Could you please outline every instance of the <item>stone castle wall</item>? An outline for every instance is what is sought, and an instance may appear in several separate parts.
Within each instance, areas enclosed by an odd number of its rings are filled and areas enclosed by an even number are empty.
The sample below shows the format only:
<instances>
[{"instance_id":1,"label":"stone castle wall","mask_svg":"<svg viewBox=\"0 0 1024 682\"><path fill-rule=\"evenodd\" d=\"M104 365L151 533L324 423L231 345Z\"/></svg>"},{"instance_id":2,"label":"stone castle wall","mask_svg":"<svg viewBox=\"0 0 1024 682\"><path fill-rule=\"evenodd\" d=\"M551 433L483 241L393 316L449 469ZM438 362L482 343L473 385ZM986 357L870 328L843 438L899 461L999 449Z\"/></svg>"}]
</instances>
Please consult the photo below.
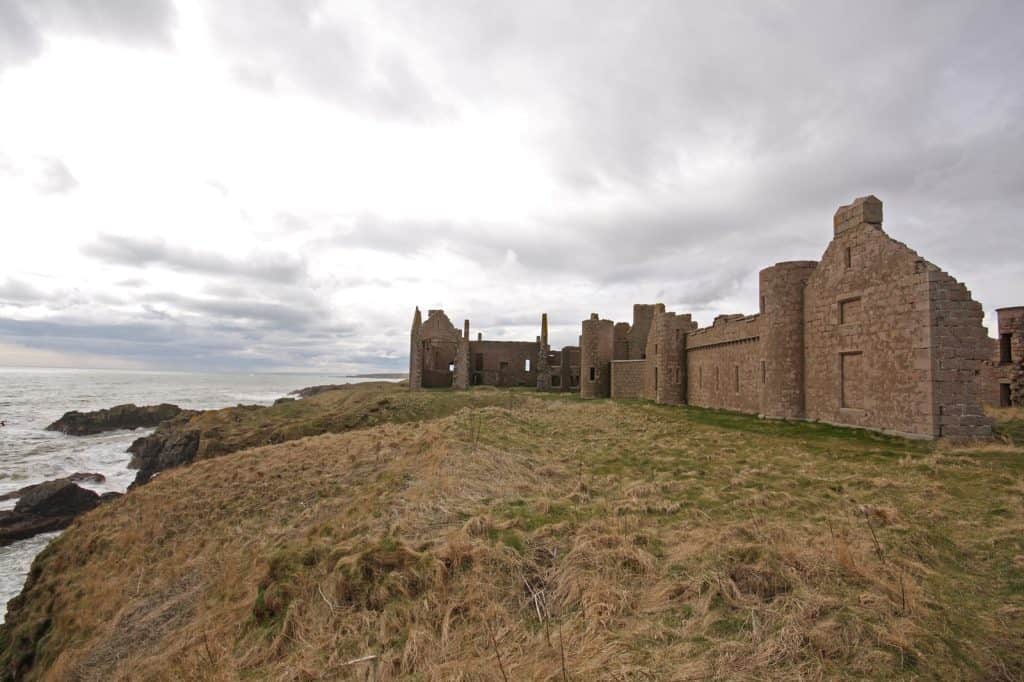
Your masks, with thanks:
<instances>
[{"instance_id":1,"label":"stone castle wall","mask_svg":"<svg viewBox=\"0 0 1024 682\"><path fill-rule=\"evenodd\" d=\"M610 398L644 398L644 380L645 360L615 360L610 363L611 376L610 381Z\"/></svg>"},{"instance_id":2,"label":"stone castle wall","mask_svg":"<svg viewBox=\"0 0 1024 682\"><path fill-rule=\"evenodd\" d=\"M918 254L881 232L880 223L844 221L840 230L841 215L837 214L836 235L807 284L804 294L805 393L806 417L831 423L867 427L904 434L928 437L935 435L931 378L930 313L927 277Z\"/></svg>"},{"instance_id":3,"label":"stone castle wall","mask_svg":"<svg viewBox=\"0 0 1024 682\"><path fill-rule=\"evenodd\" d=\"M838 209L833 218L833 236L820 261L782 262L759 272L759 314L718 316L711 326L700 330L690 316L667 311L663 303L633 305L633 324L602 319L596 314L582 322L580 345L553 352L547 344L546 314L536 343L469 341L468 321L461 335L440 311L432 311L423 323L417 308L411 333L410 387L450 385L461 388L468 384L532 385L541 390L578 390L582 398L645 398L663 404L686 404L758 414L769 418L804 419L872 429L920 438L990 436L993 422L983 412L984 403L1024 405L1024 307L999 309L999 341L990 340L982 324L983 312L966 287L882 230L882 202L870 195Z\"/></svg>"},{"instance_id":4,"label":"stone castle wall","mask_svg":"<svg viewBox=\"0 0 1024 682\"><path fill-rule=\"evenodd\" d=\"M691 318L689 314L682 315L672 312L666 312L663 304L657 304L654 308L654 315L650 325L645 354L646 362L644 389L645 397L661 404L684 404L686 397L686 382L687 372L685 351L687 335L696 330L698 326Z\"/></svg>"},{"instance_id":5,"label":"stone castle wall","mask_svg":"<svg viewBox=\"0 0 1024 682\"><path fill-rule=\"evenodd\" d=\"M487 385L504 387L525 386L537 386L537 376L538 342L529 342L481 340L469 342L469 371L471 385Z\"/></svg>"},{"instance_id":6,"label":"stone castle wall","mask_svg":"<svg viewBox=\"0 0 1024 682\"><path fill-rule=\"evenodd\" d=\"M686 339L687 403L696 406L727 409L755 414L760 413L764 371L762 364L763 353L761 348L762 316L725 315L717 317L712 326L688 334Z\"/></svg>"}]
</instances>

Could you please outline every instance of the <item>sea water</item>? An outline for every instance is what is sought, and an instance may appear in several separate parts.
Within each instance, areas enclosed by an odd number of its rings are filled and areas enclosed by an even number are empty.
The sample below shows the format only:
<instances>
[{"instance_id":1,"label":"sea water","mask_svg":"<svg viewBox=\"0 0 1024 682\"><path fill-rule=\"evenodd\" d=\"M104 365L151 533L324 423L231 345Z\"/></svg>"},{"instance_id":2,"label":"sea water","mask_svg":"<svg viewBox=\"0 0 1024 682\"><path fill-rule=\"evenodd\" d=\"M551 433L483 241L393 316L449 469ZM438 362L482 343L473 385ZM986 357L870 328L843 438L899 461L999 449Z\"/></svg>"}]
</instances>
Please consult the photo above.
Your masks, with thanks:
<instances>
[{"instance_id":1,"label":"sea water","mask_svg":"<svg viewBox=\"0 0 1024 682\"><path fill-rule=\"evenodd\" d=\"M45 427L70 410L89 411L126 403L145 405L167 402L189 409L209 409L245 404L268 405L293 390L319 384L360 382L368 380L332 375L234 374L92 370L0 368L0 418L7 426L0 427L0 495L25 486L78 472L97 472L107 477L104 483L78 483L99 493L110 491L124 492L136 474L126 467L131 456L125 451L134 439L152 433L152 429L124 430L89 436L72 436L46 431ZM59 533L50 533L0 547L0 611L6 614L6 603L20 591L34 557ZM0 509L12 509L16 500L0 502Z\"/></svg>"}]
</instances>

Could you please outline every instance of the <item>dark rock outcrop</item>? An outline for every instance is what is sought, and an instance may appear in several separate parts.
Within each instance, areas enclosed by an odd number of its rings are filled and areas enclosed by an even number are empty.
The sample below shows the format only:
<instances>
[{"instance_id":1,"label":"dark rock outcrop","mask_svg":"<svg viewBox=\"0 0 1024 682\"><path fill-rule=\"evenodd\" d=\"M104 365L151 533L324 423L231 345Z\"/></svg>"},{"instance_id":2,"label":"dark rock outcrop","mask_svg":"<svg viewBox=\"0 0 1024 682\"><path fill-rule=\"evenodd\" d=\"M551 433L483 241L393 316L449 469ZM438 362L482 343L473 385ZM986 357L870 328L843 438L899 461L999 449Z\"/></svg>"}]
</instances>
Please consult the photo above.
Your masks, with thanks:
<instances>
[{"instance_id":1,"label":"dark rock outcrop","mask_svg":"<svg viewBox=\"0 0 1024 682\"><path fill-rule=\"evenodd\" d=\"M66 477L43 483L30 485L0 496L0 501L5 501L19 498L48 483L54 483L60 481L68 481L73 483L82 482L89 482L100 483L105 482L106 478L103 474L90 472L76 472Z\"/></svg>"},{"instance_id":2,"label":"dark rock outcrop","mask_svg":"<svg viewBox=\"0 0 1024 682\"><path fill-rule=\"evenodd\" d=\"M283 397L275 400L273 404L275 406L288 403L295 402L297 398L291 397Z\"/></svg>"},{"instance_id":3,"label":"dark rock outcrop","mask_svg":"<svg viewBox=\"0 0 1024 682\"><path fill-rule=\"evenodd\" d=\"M108 495L101 496L90 490L82 488L68 479L59 479L27 487L22 490L20 498L13 511L0 511L0 545L6 545L18 540L26 539L38 534L62 529L68 526L77 516L94 508L104 501L112 498Z\"/></svg>"},{"instance_id":4,"label":"dark rock outcrop","mask_svg":"<svg viewBox=\"0 0 1024 682\"><path fill-rule=\"evenodd\" d=\"M327 385L322 385L307 387L292 391L287 395L293 395L302 398L308 398L325 392L343 389L351 385L349 384L331 384Z\"/></svg>"},{"instance_id":5,"label":"dark rock outcrop","mask_svg":"<svg viewBox=\"0 0 1024 682\"><path fill-rule=\"evenodd\" d=\"M131 487L145 484L156 474L165 469L190 464L195 458L200 444L200 431L192 429L180 430L173 428L159 429L151 435L136 439L127 450L133 455L128 468L135 468L139 470Z\"/></svg>"},{"instance_id":6,"label":"dark rock outcrop","mask_svg":"<svg viewBox=\"0 0 1024 682\"><path fill-rule=\"evenodd\" d=\"M149 406L137 406L133 404L120 405L107 409L90 412L71 411L66 413L59 419L46 427L47 430L56 431L75 436L90 435L113 430L155 427L160 423L178 415L184 411L175 405L165 404Z\"/></svg>"}]
</instances>

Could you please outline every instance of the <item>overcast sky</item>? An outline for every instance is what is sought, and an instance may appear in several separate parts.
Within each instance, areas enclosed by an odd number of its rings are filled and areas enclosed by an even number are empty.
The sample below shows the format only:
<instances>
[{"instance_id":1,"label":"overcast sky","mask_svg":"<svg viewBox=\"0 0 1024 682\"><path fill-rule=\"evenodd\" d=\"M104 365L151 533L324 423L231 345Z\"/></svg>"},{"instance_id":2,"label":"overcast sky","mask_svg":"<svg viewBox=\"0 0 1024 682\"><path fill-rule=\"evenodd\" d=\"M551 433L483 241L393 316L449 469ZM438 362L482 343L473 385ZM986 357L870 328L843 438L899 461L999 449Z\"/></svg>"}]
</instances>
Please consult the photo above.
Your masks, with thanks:
<instances>
[{"instance_id":1,"label":"overcast sky","mask_svg":"<svg viewBox=\"0 0 1024 682\"><path fill-rule=\"evenodd\" d=\"M533 339L547 310L555 345L575 343L580 321L591 312L628 321L633 302L662 302L707 324L717 313L754 312L758 270L779 260L818 259L831 236L833 211L856 196L873 193L885 202L885 230L968 284L992 323L994 308L1024 303L1024 2L791 2L409 1L223 0L0 0L0 365L24 365L236 370L367 371L405 368L412 309L444 307L457 326L465 316L489 338Z\"/></svg>"}]
</instances>

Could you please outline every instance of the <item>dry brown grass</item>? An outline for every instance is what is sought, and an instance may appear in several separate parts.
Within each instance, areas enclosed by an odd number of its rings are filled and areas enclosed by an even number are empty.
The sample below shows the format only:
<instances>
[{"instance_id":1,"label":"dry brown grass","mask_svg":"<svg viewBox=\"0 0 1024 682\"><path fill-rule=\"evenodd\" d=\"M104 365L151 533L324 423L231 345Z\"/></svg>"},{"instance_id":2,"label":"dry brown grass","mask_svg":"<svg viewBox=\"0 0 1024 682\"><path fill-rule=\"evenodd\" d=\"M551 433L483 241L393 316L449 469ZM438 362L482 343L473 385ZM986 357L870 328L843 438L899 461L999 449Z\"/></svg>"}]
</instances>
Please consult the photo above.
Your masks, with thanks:
<instances>
[{"instance_id":1,"label":"dry brown grass","mask_svg":"<svg viewBox=\"0 0 1024 682\"><path fill-rule=\"evenodd\" d=\"M1024 504L1024 451L945 448L819 426L768 423L729 414L631 403L592 402L516 393L512 408L475 405L436 420L374 427L247 450L175 470L88 516L53 543L37 563L33 582L4 636L11 646L7 662L30 645L36 657L27 677L44 679L491 680L614 680L891 678L1020 679L1024 673ZM452 393L424 393L409 400L450 400Z\"/></svg>"}]
</instances>

